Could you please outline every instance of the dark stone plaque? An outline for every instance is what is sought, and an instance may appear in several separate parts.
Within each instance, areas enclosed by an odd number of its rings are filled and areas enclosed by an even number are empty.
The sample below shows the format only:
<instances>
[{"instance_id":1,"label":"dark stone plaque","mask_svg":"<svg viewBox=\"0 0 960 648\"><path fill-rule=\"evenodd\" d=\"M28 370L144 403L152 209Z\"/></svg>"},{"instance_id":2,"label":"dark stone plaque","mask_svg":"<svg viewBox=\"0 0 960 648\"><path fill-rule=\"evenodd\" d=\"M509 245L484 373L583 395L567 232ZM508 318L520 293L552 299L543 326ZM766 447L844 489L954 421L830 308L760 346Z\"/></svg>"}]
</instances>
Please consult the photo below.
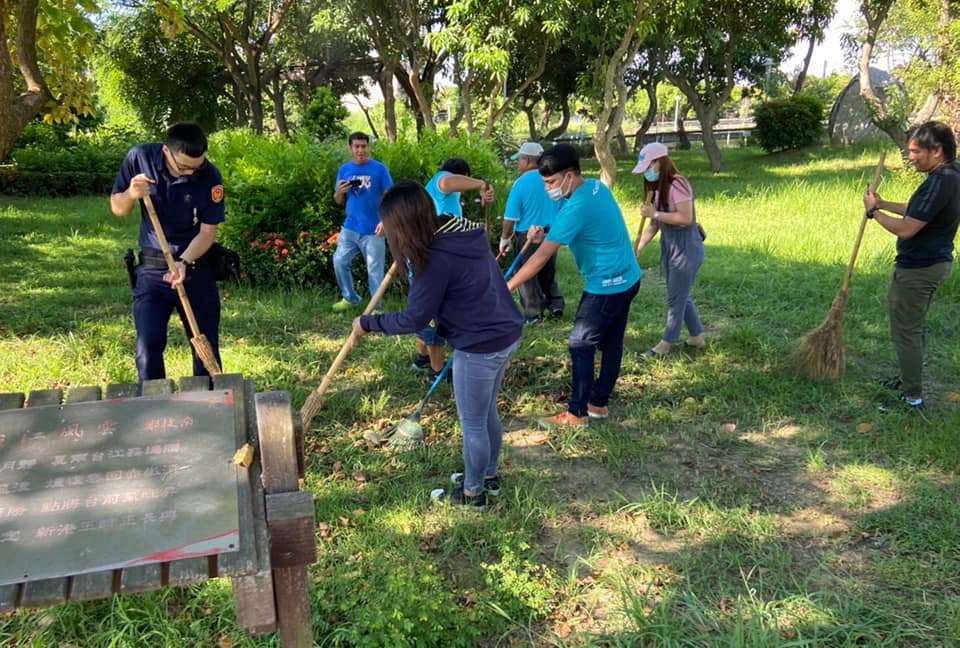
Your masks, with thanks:
<instances>
[{"instance_id":1,"label":"dark stone plaque","mask_svg":"<svg viewBox=\"0 0 960 648\"><path fill-rule=\"evenodd\" d=\"M0 556L0 585L235 551L238 541L238 500L236 470L232 460L236 447L233 392L221 390L110 400L0 411Z\"/></svg>"}]
</instances>

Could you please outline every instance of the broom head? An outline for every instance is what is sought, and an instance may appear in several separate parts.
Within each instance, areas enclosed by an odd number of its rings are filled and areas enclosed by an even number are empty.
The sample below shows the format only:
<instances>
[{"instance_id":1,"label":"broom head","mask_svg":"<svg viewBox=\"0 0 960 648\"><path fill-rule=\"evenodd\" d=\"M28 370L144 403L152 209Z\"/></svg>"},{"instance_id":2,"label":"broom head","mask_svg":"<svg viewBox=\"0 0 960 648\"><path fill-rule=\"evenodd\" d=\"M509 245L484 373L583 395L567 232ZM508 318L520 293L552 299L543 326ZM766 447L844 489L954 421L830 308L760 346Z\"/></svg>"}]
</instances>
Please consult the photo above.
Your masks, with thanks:
<instances>
[{"instance_id":1,"label":"broom head","mask_svg":"<svg viewBox=\"0 0 960 648\"><path fill-rule=\"evenodd\" d=\"M221 375L222 371L217 361L210 343L203 333L191 338L191 343L197 355L204 367L210 375Z\"/></svg>"},{"instance_id":2,"label":"broom head","mask_svg":"<svg viewBox=\"0 0 960 648\"><path fill-rule=\"evenodd\" d=\"M843 314L847 299L847 290L841 290L837 295L826 318L818 327L801 338L794 356L795 363L801 372L814 379L834 379L840 377L845 370L846 358L842 326Z\"/></svg>"}]
</instances>

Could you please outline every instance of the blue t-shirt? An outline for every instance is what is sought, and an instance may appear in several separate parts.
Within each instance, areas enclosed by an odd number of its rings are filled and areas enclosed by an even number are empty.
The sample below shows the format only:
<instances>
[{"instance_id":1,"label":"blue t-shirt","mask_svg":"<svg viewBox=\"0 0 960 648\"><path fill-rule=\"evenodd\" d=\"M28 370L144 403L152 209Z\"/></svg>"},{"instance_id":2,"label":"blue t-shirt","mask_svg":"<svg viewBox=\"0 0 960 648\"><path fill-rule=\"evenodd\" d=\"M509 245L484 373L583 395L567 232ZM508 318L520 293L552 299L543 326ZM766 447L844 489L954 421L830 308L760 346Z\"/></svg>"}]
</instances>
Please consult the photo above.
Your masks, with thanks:
<instances>
[{"instance_id":1,"label":"blue t-shirt","mask_svg":"<svg viewBox=\"0 0 960 648\"><path fill-rule=\"evenodd\" d=\"M346 193L346 216L343 228L365 235L375 234L376 228L380 221L378 211L379 203L384 192L392 186L393 182L387 167L377 160L371 159L361 165L357 165L351 160L341 166L334 184L335 192L341 180L362 180L360 187L350 187Z\"/></svg>"},{"instance_id":2,"label":"blue t-shirt","mask_svg":"<svg viewBox=\"0 0 960 648\"><path fill-rule=\"evenodd\" d=\"M453 175L447 171L438 171L431 179L428 183L425 188L427 192L434 201L438 215L443 214L448 214L460 217L462 216L462 209L460 201L460 192L444 193L439 186L439 181L444 175Z\"/></svg>"},{"instance_id":3,"label":"blue t-shirt","mask_svg":"<svg viewBox=\"0 0 960 648\"><path fill-rule=\"evenodd\" d=\"M208 160L190 175L174 178L167 169L161 142L135 146L130 150L122 164L111 193L121 193L127 190L133 177L141 173L155 181L150 188L150 196L173 256L178 256L200 231L200 224L217 225L225 220L223 180L219 170ZM141 220L138 241L140 248L160 249L160 244L145 208L141 200Z\"/></svg>"},{"instance_id":4,"label":"blue t-shirt","mask_svg":"<svg viewBox=\"0 0 960 648\"><path fill-rule=\"evenodd\" d=\"M628 231L620 209L610 190L598 180L585 180L584 184L575 191L562 205L554 219L546 240L568 246L573 255L579 271L586 279L584 291L595 294L614 294L626 291L640 279L642 273L636 259Z\"/></svg>"},{"instance_id":5,"label":"blue t-shirt","mask_svg":"<svg viewBox=\"0 0 960 648\"><path fill-rule=\"evenodd\" d=\"M505 209L504 218L508 220L517 221L514 227L517 232L527 232L531 226L538 226L545 227L552 224L553 219L560 206L558 201L553 201L547 194L542 176L535 170L530 170L521 175L514 184L508 196Z\"/></svg>"}]
</instances>

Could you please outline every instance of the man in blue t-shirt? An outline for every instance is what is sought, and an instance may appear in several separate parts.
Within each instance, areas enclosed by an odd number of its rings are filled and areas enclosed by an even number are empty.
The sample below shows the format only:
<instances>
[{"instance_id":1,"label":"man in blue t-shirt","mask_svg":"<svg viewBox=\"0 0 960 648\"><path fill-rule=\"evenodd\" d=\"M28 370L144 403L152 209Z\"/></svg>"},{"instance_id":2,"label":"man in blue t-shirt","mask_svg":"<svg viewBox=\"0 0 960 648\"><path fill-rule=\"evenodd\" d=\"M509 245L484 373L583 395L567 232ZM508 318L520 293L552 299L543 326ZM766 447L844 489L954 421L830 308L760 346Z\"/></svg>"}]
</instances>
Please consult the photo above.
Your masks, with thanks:
<instances>
[{"instance_id":1,"label":"man in blue t-shirt","mask_svg":"<svg viewBox=\"0 0 960 648\"><path fill-rule=\"evenodd\" d=\"M434 201L438 215L445 214L462 217L463 213L460 197L461 192L475 190L480 193L481 201L484 205L493 201L494 195L492 185L481 179L471 177L470 165L463 158L449 158L442 165L440 169L425 186L426 191Z\"/></svg>"},{"instance_id":2,"label":"man in blue t-shirt","mask_svg":"<svg viewBox=\"0 0 960 648\"><path fill-rule=\"evenodd\" d=\"M338 312L345 311L361 302L361 298L356 290L351 264L356 255L362 253L366 264L371 297L375 294L384 277L385 244L378 212L378 207L382 194L393 185L392 179L386 166L370 157L369 136L361 132L354 132L347 138L352 159L339 168L335 184L334 200L339 205L346 205L346 218L337 240L337 247L333 259L334 268L342 299L333 305L333 310Z\"/></svg>"},{"instance_id":3,"label":"man in blue t-shirt","mask_svg":"<svg viewBox=\"0 0 960 648\"><path fill-rule=\"evenodd\" d=\"M590 418L604 419L609 415L608 402L620 371L625 329L631 301L638 292L641 274L622 213L610 190L600 182L582 178L577 151L570 145L560 144L544 152L539 161L539 172L550 197L563 203L536 254L507 282L510 291L533 278L551 256L555 255L562 244L569 247L579 271L585 277L585 288L576 312L568 346L572 364L572 393L567 409L559 414L539 419L541 427L569 426L586 427ZM534 242L543 237L543 228L532 225L527 234ZM602 352L599 374L595 380L594 358L597 350Z\"/></svg>"},{"instance_id":4,"label":"man in blue t-shirt","mask_svg":"<svg viewBox=\"0 0 960 648\"><path fill-rule=\"evenodd\" d=\"M476 190L480 193L481 202L484 206L494 200L494 191L492 185L481 179L471 177L471 170L467 161L461 158L449 158L442 164L440 169L424 187L433 201L439 216L445 214L462 217L463 215L460 197L461 192ZM445 340L436 334L435 327L429 326L416 333L417 354L412 366L419 371L429 369L431 379L435 379L445 365L444 354Z\"/></svg>"},{"instance_id":5,"label":"man in blue t-shirt","mask_svg":"<svg viewBox=\"0 0 960 648\"><path fill-rule=\"evenodd\" d=\"M135 146L128 153L115 180L110 197L111 212L125 218L139 202L141 217L139 233L140 258L133 279L133 312L136 331L136 359L139 381L166 378L163 354L167 343L168 322L175 308L178 312L189 340L193 335L175 287L183 285L200 332L209 341L218 365L222 366L219 353L220 298L211 267L205 255L215 241L218 225L225 220L223 181L219 170L206 159L207 139L203 129L197 124L186 122L172 125L167 131L165 143L152 143ZM142 200L149 195L175 262L176 272L170 273L157 236ZM208 372L194 349L193 354L193 371L195 376L207 376Z\"/></svg>"},{"instance_id":6,"label":"man in blue t-shirt","mask_svg":"<svg viewBox=\"0 0 960 648\"><path fill-rule=\"evenodd\" d=\"M546 192L542 178L537 171L539 158L543 152L542 146L534 142L525 142L511 159L516 160L521 174L509 193L505 209L499 248L501 254L512 246L514 255L520 255L528 241L527 232L531 226L549 227L559 207L559 202L551 200ZM565 303L563 295L556 281L556 255L554 255L544 265L534 278L520 286L518 290L523 308L526 323L536 323L542 321L543 313L547 310L556 317L562 316ZM534 254L540 245L531 243L523 253L528 259Z\"/></svg>"}]
</instances>

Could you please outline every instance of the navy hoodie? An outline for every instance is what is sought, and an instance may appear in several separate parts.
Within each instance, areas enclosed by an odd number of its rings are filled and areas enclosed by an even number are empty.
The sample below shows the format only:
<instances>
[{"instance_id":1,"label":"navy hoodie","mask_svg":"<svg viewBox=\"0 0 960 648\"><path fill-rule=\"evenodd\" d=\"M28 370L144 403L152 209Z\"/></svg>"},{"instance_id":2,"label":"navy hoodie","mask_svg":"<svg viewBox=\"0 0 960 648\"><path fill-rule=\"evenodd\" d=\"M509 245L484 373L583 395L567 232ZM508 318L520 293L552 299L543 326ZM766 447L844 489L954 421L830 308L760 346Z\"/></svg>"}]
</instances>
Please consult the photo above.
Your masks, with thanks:
<instances>
[{"instance_id":1,"label":"navy hoodie","mask_svg":"<svg viewBox=\"0 0 960 648\"><path fill-rule=\"evenodd\" d=\"M360 323L365 330L393 335L413 333L426 327L432 320L436 322L438 334L447 340L454 349L476 353L490 353L502 350L520 338L523 326L521 313L507 287L502 273L491 252L484 227L462 218L453 218L438 229L431 246L426 268L414 276L406 310L398 313L362 316Z\"/></svg>"}]
</instances>

